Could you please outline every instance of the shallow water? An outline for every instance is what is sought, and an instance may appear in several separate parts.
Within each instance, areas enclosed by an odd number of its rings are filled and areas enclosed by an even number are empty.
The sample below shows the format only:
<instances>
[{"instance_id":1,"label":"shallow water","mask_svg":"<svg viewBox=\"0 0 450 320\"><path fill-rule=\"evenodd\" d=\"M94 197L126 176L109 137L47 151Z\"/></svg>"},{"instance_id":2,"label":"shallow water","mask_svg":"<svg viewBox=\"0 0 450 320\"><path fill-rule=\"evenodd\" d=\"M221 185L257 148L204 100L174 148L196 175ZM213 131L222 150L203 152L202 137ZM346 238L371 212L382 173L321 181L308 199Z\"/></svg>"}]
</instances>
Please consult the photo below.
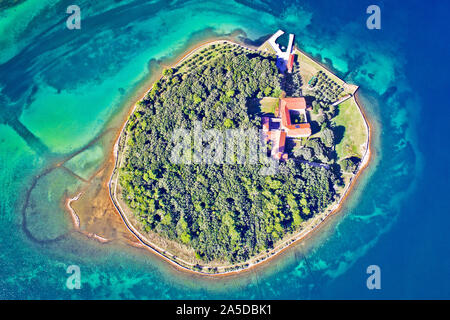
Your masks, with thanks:
<instances>
[{"instance_id":1,"label":"shallow water","mask_svg":"<svg viewBox=\"0 0 450 320\"><path fill-rule=\"evenodd\" d=\"M448 4L441 2L430 5L412 0L408 9L393 1L381 1L382 29L370 31L365 26L365 6L359 1L323 1L307 1L301 5L288 2L214 1L125 1L77 2L82 11L82 30L65 29L67 1L28 1L0 12L0 177L4 187L0 195L0 298L82 299L107 298L145 299L264 298L304 299L313 298L449 298L450 273L449 240L447 232L449 205L444 200L449 171L446 165L450 155L442 145L448 135L442 122L449 114L445 90L448 51L448 34L444 17ZM360 85L360 98L373 125L373 159L342 212L323 227L321 232L264 266L240 276L213 280L181 273L148 252L119 243L101 244L73 231L62 198L64 194L73 195L82 182L59 167L35 181L36 176L87 145L108 128L116 128L130 101L156 71L149 67L170 62L193 43L239 30L245 32L248 41L255 41L274 32L279 28L296 34L299 47L331 68L346 81ZM85 179L98 169L107 153L108 146L95 142L91 147L68 162L66 166ZM382 290L372 292L366 288L366 267L372 264L380 265L382 273ZM72 290L65 288L66 268L72 264L80 265L82 274L82 290ZM428 36L439 29L439 39ZM443 120L436 124L436 114ZM421 20L428 24L415 24Z\"/></svg>"}]
</instances>

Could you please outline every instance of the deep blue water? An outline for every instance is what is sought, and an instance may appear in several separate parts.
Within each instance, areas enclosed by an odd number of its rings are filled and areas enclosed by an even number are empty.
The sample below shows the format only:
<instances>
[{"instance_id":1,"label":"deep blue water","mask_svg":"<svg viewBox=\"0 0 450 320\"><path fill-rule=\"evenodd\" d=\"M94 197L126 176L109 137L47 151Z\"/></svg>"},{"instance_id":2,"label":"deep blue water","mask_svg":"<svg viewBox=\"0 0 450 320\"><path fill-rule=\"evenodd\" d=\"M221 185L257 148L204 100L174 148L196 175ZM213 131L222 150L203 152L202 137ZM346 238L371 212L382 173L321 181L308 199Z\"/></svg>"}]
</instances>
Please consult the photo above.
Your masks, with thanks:
<instances>
[{"instance_id":1,"label":"deep blue water","mask_svg":"<svg viewBox=\"0 0 450 320\"><path fill-rule=\"evenodd\" d=\"M0 299L79 299L112 298L120 299L241 298L307 299L316 298L389 299L450 298L450 237L447 230L450 222L447 186L449 180L448 121L450 113L448 86L450 29L447 19L450 3L443 1L320 1L254 1L182 2L100 1L97 5L82 0L82 29L78 31L65 30L65 9L70 1L29 1L0 12L0 175L3 187L0 197ZM299 47L321 60L347 81L360 85L361 100L374 126L374 159L343 212L329 223L321 233L268 266L241 277L213 281L194 278L173 270L164 262L139 250L119 245L102 245L73 234L51 244L39 244L24 232L22 210L30 181L54 160L77 150L107 128L109 119L122 108L127 97L149 73L147 66L152 59L169 59L203 36L227 34L237 29L244 31L249 39L254 40L274 32L279 28L295 33ZM66 234L70 225L59 202L64 192L74 193L80 183L61 171L55 171L32 189L30 207L26 209L30 233L39 240ZM79 264L82 271L82 289L70 291L65 287L66 267L71 264ZM366 9L372 3L381 7L382 30L369 30L365 27ZM381 290L368 290L366 268L373 264L381 267ZM97 155L92 166L100 165L103 153L95 151L85 156Z\"/></svg>"},{"instance_id":2,"label":"deep blue water","mask_svg":"<svg viewBox=\"0 0 450 320\"><path fill-rule=\"evenodd\" d=\"M415 134L418 147L422 155L424 170L418 177L416 190L403 202L399 219L389 232L381 238L378 244L341 278L335 280L327 297L360 298L369 298L436 299L449 297L450 275L450 238L447 232L448 228L450 207L446 197L448 191L449 166L448 133L445 121L450 115L447 97L448 87L447 76L449 69L449 39L450 31L446 16L450 7L443 1L434 1L426 3L420 2L411 3L402 10L391 10L392 21L385 28L393 27L397 30L396 19L403 20L402 27L407 30L399 30L399 40L402 44L400 53L405 56L405 74L412 89L419 98L421 106L420 110L412 111L418 113L420 118ZM361 284L366 275L362 274L355 282L354 276L365 265L374 262L383 267L383 289L378 292L370 292ZM408 17L397 17L403 15Z\"/></svg>"}]
</instances>

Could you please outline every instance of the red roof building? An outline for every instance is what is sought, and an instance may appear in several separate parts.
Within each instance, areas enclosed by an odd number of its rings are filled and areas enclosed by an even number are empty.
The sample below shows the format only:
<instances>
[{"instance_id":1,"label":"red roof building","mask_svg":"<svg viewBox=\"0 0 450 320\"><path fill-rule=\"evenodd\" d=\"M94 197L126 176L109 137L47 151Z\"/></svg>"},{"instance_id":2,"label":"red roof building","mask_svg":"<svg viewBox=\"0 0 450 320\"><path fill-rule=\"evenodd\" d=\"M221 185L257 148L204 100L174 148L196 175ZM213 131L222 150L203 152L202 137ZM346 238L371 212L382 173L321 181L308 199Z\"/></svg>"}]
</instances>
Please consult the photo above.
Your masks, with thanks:
<instances>
[{"instance_id":1,"label":"red roof building","mask_svg":"<svg viewBox=\"0 0 450 320\"><path fill-rule=\"evenodd\" d=\"M278 152L283 153L284 153L286 138L286 133L285 131L281 131L278 145Z\"/></svg>"},{"instance_id":2,"label":"red roof building","mask_svg":"<svg viewBox=\"0 0 450 320\"><path fill-rule=\"evenodd\" d=\"M306 100L302 97L300 98L280 98L280 102L279 107L282 127L287 131L287 136L298 137L306 137L311 135L311 127L309 123L291 124L290 110L298 110L302 112L306 116L305 110L306 110Z\"/></svg>"},{"instance_id":3,"label":"red roof building","mask_svg":"<svg viewBox=\"0 0 450 320\"><path fill-rule=\"evenodd\" d=\"M289 73L293 73L292 72L294 61L294 55L292 54L290 54L289 57L287 64L287 69Z\"/></svg>"},{"instance_id":4,"label":"red roof building","mask_svg":"<svg viewBox=\"0 0 450 320\"><path fill-rule=\"evenodd\" d=\"M288 109L292 110L296 109L301 110L305 110L306 108L306 102L304 97L289 97L285 98L280 98L280 107L286 106Z\"/></svg>"},{"instance_id":5,"label":"red roof building","mask_svg":"<svg viewBox=\"0 0 450 320\"><path fill-rule=\"evenodd\" d=\"M307 108L305 99L303 97L295 98L280 98L278 107L277 108L276 116L277 120L272 118L262 117L263 130L266 135L266 141L273 141L272 153L272 157L281 160L285 160L289 157L285 152L286 139L289 137L306 137L311 135L311 127L308 122L293 124L291 118L290 111L296 111L303 115L304 118L307 122L307 117L306 112ZM275 123L277 122L280 124L279 129L271 129L271 121Z\"/></svg>"}]
</instances>

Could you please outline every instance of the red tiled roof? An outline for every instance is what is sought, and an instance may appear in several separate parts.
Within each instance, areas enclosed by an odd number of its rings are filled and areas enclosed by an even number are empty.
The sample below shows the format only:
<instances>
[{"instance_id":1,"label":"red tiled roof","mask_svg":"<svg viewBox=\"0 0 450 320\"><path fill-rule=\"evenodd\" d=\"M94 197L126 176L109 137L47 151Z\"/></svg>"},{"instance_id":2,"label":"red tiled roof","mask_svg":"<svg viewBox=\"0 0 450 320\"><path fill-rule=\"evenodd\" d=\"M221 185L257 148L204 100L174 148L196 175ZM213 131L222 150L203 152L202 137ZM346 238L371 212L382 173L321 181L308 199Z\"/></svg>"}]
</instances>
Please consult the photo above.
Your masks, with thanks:
<instances>
[{"instance_id":1,"label":"red tiled roof","mask_svg":"<svg viewBox=\"0 0 450 320\"><path fill-rule=\"evenodd\" d=\"M298 97L296 98L290 97L288 98L280 98L280 107L286 106L287 108L291 110L296 109L296 110L301 109L301 110L306 109L306 102L304 97Z\"/></svg>"},{"instance_id":2,"label":"red tiled roof","mask_svg":"<svg viewBox=\"0 0 450 320\"><path fill-rule=\"evenodd\" d=\"M266 141L272 140L274 144L272 151L273 157L280 160L287 160L289 156L285 152L285 147L287 136L307 136L311 135L311 127L309 123L292 124L291 121L289 110L306 110L306 102L303 97L295 98L289 97L291 98L281 98L278 106L276 109L277 117L281 117L281 125L279 130L270 131L270 126L271 120L267 117L262 117L263 129L266 135L265 137ZM276 137L278 137L278 141L276 141Z\"/></svg>"},{"instance_id":3,"label":"red tiled roof","mask_svg":"<svg viewBox=\"0 0 450 320\"><path fill-rule=\"evenodd\" d=\"M311 135L311 128L309 123L293 124L292 125L289 110L301 110L306 109L306 103L304 98L280 98L280 109L282 124L288 131L289 136Z\"/></svg>"},{"instance_id":4,"label":"red tiled roof","mask_svg":"<svg viewBox=\"0 0 450 320\"><path fill-rule=\"evenodd\" d=\"M284 153L286 137L286 133L285 131L281 131L280 134L278 147L278 151L282 153Z\"/></svg>"},{"instance_id":5,"label":"red tiled roof","mask_svg":"<svg viewBox=\"0 0 450 320\"><path fill-rule=\"evenodd\" d=\"M288 132L290 136L307 136L311 135L311 128L309 123L302 123L300 124L292 125L288 127L287 128L289 132Z\"/></svg>"},{"instance_id":6,"label":"red tiled roof","mask_svg":"<svg viewBox=\"0 0 450 320\"><path fill-rule=\"evenodd\" d=\"M294 55L292 54L290 54L289 57L287 65L288 72L290 72L291 74L293 67L294 59Z\"/></svg>"}]
</instances>

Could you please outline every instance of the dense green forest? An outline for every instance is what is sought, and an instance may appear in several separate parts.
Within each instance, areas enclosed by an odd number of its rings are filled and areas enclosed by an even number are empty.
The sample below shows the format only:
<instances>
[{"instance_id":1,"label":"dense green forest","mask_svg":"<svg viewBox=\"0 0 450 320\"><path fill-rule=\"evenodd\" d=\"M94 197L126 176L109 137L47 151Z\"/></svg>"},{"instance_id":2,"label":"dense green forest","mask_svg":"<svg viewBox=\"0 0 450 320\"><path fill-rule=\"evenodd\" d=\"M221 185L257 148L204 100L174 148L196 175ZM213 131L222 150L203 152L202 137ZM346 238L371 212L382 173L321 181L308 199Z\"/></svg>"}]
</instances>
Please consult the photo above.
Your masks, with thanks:
<instances>
[{"instance_id":1,"label":"dense green forest","mask_svg":"<svg viewBox=\"0 0 450 320\"><path fill-rule=\"evenodd\" d=\"M176 69L165 70L162 77L140 103L128 122L125 132L127 140L124 153L124 160L119 172L119 180L122 188L123 198L147 231L153 230L164 237L181 242L195 249L196 257L206 262L213 260L225 260L231 262L243 261L270 248L288 232L299 230L301 222L324 210L336 197L335 186L340 178L333 171L301 163L294 157L279 165L277 174L270 176L260 174L261 164L175 164L169 160L174 145L172 135L175 129L184 128L190 130L196 121L201 121L203 128L213 128L221 130L232 128L261 128L261 118L248 110L248 101L267 96L280 96L283 80L276 67L274 58L269 55L264 56L242 48L237 50L231 45L211 46L203 55L197 56L183 63ZM317 155L321 150L320 146L311 146ZM191 61L199 58L205 62L196 64ZM302 154L305 159L313 156Z\"/></svg>"}]
</instances>

